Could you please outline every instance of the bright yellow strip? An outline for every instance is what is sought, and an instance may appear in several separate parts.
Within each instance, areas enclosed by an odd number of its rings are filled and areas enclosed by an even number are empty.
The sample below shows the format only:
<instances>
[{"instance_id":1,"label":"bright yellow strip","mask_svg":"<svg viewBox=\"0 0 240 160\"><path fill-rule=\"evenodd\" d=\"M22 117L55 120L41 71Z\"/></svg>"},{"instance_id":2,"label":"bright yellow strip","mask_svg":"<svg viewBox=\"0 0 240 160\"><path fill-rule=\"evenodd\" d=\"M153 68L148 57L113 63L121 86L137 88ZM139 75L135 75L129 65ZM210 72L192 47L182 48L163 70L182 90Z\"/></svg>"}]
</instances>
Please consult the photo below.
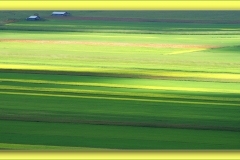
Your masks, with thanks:
<instances>
[{"instance_id":1,"label":"bright yellow strip","mask_svg":"<svg viewBox=\"0 0 240 160\"><path fill-rule=\"evenodd\" d=\"M207 100L224 101L228 101L232 102L235 101L240 103L240 98L230 98L216 97L198 96L187 96L172 94L173 95L162 94L146 93L128 92L120 92L110 91L92 90L86 90L76 89L58 88L48 88L30 87L22 87L16 86L0 85L0 89L22 90L29 91L41 91L56 92L60 92L79 93L98 94L106 95L125 96L137 96L141 97L160 98L176 98L183 99L202 100Z\"/></svg>"},{"instance_id":2,"label":"bright yellow strip","mask_svg":"<svg viewBox=\"0 0 240 160\"><path fill-rule=\"evenodd\" d=\"M184 91L201 92L220 93L240 93L240 90L236 90L218 89L198 88L174 87L153 86L137 85L133 85L115 84L95 83L81 82L71 82L55 81L37 80L16 79L15 79L0 79L0 81L17 82L26 83L30 83L49 84L54 84L67 85L86 86L103 87L120 88L139 89L144 89L157 90L161 90L180 91Z\"/></svg>"},{"instance_id":3,"label":"bright yellow strip","mask_svg":"<svg viewBox=\"0 0 240 160\"><path fill-rule=\"evenodd\" d=\"M174 54L179 54L188 53L200 51L207 50L205 49L195 49L193 50L189 50L179 51L168 53L166 53L171 55Z\"/></svg>"},{"instance_id":4,"label":"bright yellow strip","mask_svg":"<svg viewBox=\"0 0 240 160\"><path fill-rule=\"evenodd\" d=\"M3 10L240 10L240 1L219 1L221 2L215 1L178 1L180 0L174 1L135 1L137 0L131 1L132 0L126 1L98 1L100 0L94 1L39 1L4 1L0 1L0 9Z\"/></svg>"},{"instance_id":5,"label":"bright yellow strip","mask_svg":"<svg viewBox=\"0 0 240 160\"><path fill-rule=\"evenodd\" d=\"M0 92L0 94L4 94L19 95L39 96L57 97L74 98L79 98L98 99L115 100L132 101L152 102L156 102L171 103L189 104L202 104L207 105L205 104L212 105L230 106L238 106L239 108L239 104L220 103L212 102L197 102L185 101L181 101L173 100L175 101L167 100L159 100L147 99L129 98L123 98L109 97L91 96L83 96L77 95L79 96L71 95L67 95L55 94L51 94L43 93L45 94L37 93L31 93L13 92Z\"/></svg>"},{"instance_id":6,"label":"bright yellow strip","mask_svg":"<svg viewBox=\"0 0 240 160\"><path fill-rule=\"evenodd\" d=\"M13 151L1 152L0 158L6 160L18 160L22 159L29 160L36 160L34 159L43 160L65 160L63 159L70 160L116 160L114 159L121 160L162 160L195 160L193 159L202 160L240 160L240 152L235 150L230 150L212 151L185 151L184 150L180 151L160 151L162 150L156 151L136 151L138 150L130 151L122 151L118 151L104 152L69 152L65 151L57 152L21 152Z\"/></svg>"}]
</instances>

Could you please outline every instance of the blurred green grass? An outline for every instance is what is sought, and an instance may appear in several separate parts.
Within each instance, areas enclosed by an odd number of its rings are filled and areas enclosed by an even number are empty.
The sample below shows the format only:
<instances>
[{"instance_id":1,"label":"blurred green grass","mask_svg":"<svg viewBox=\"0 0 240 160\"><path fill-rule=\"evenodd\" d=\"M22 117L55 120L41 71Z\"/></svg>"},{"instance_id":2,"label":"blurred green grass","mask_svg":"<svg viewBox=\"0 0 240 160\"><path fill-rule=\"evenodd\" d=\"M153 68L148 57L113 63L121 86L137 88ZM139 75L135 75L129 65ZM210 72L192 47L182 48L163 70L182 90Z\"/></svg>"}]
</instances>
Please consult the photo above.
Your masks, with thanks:
<instances>
[{"instance_id":1,"label":"blurred green grass","mask_svg":"<svg viewBox=\"0 0 240 160\"><path fill-rule=\"evenodd\" d=\"M57 149L61 150L116 149L239 149L240 128L239 81L239 42L240 36L239 11L145 11L129 11L125 12L117 11L71 11L71 18L88 17L141 18L149 22L101 21L51 19L49 11L0 11L0 20L2 24L0 28L0 122L0 149ZM79 42L143 44L157 44L190 45L189 48L127 46L72 44L60 44L64 42ZM45 20L36 22L29 22L24 19L37 12ZM218 46L213 48L209 47L196 51L193 45ZM15 19L15 23L3 24L3 21ZM33 43L28 43L23 40L37 40ZM151 19L163 21L159 22L150 21ZM60 42L52 45L53 41ZM186 19L190 23L183 23ZM153 73L159 76L154 78ZM179 19L179 23L173 22ZM86 77L86 73L92 73ZM20 40L15 42L10 40ZM181 54L171 54L177 52Z\"/></svg>"}]
</instances>

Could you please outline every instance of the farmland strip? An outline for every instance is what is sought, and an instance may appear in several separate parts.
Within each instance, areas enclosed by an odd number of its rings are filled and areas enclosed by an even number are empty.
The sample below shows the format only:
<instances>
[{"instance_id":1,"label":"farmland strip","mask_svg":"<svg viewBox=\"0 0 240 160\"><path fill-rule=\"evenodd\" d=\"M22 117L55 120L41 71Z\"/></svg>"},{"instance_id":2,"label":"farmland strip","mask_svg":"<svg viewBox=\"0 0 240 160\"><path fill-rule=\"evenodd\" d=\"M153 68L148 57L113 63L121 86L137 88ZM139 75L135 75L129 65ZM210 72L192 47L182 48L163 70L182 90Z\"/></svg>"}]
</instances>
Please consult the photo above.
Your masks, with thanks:
<instances>
[{"instance_id":1,"label":"farmland strip","mask_svg":"<svg viewBox=\"0 0 240 160\"><path fill-rule=\"evenodd\" d=\"M149 78L155 78L177 80L184 80L213 81L240 82L240 74L222 73L203 73L199 72L173 71L167 71L151 70L129 69L119 69L99 68L95 68L64 66L65 67L59 66L51 66L45 65L47 66L33 65L26 65L10 64L12 65L4 64L0 64L0 71L4 72L9 72L38 73L59 74L82 75L94 75L103 76L122 77L126 77Z\"/></svg>"},{"instance_id":2,"label":"farmland strip","mask_svg":"<svg viewBox=\"0 0 240 160\"><path fill-rule=\"evenodd\" d=\"M0 94L4 94L21 95L38 96L42 96L59 97L76 98L81 98L96 99L100 99L117 100L134 101L152 102L160 102L173 103L190 104L207 104L214 105L231 106L238 106L239 108L239 104L222 103L212 102L199 102L185 101L181 101L173 100L175 101L169 100L161 100L145 99L131 98L127 98L109 97L91 96L86 96L74 95L58 94L36 93L31 93L13 92L0 92Z\"/></svg>"},{"instance_id":3,"label":"farmland strip","mask_svg":"<svg viewBox=\"0 0 240 160\"><path fill-rule=\"evenodd\" d=\"M78 119L76 120L61 118L39 118L35 116L33 116L29 117L25 115L23 116L14 116L12 117L0 116L1 121L2 120L18 121L31 122L38 122L57 123L68 123L75 124L73 123L82 124L99 125L103 125L122 126L141 127L160 128L165 128L180 129L184 129L203 130L209 130L228 131L239 132L240 130L238 127L218 126L199 125L185 124L170 124L158 122L159 123L145 122L141 122L121 121L115 121L95 120L82 120Z\"/></svg>"},{"instance_id":4,"label":"farmland strip","mask_svg":"<svg viewBox=\"0 0 240 160\"><path fill-rule=\"evenodd\" d=\"M110 149L93 148L83 147L78 147L64 146L60 146L44 145L38 145L24 144L20 144L4 143L0 143L0 149L9 149L26 150L33 150L37 149L44 150L82 150L80 151L87 150L103 151L112 150Z\"/></svg>"},{"instance_id":5,"label":"farmland strip","mask_svg":"<svg viewBox=\"0 0 240 160\"><path fill-rule=\"evenodd\" d=\"M218 89L198 88L182 87L172 87L156 86L138 85L131 85L115 84L99 83L81 82L72 82L56 81L38 80L17 79L9 79L1 78L0 81L15 82L28 83L47 84L56 84L65 85L84 86L88 86L103 87L120 88L139 89L159 90L163 90L180 91L189 91L200 92L219 93L240 93L240 90L236 90Z\"/></svg>"},{"instance_id":6,"label":"farmland strip","mask_svg":"<svg viewBox=\"0 0 240 160\"><path fill-rule=\"evenodd\" d=\"M0 85L0 89L20 90L31 91L39 91L58 92L79 93L98 94L108 95L127 96L137 96L142 97L161 98L178 98L183 99L202 100L206 100L223 101L227 101L231 102L235 101L240 103L240 98L228 98L218 97L200 96L190 96L192 95L185 96L177 94L170 94L172 95L164 94L145 93L141 93L123 92L110 91L92 90L73 89L61 88L48 88L30 87L22 87L16 86Z\"/></svg>"},{"instance_id":7,"label":"farmland strip","mask_svg":"<svg viewBox=\"0 0 240 160\"><path fill-rule=\"evenodd\" d=\"M180 44L152 44L144 43L140 44L136 43L126 43L108 42L95 42L77 41L73 41L49 40L36 40L18 39L0 39L0 42L11 42L24 43L28 43L47 44L73 44L88 45L107 46L113 46L132 47L141 47L160 48L204 48L202 49L211 48L218 48L221 46L209 45L200 45L186 44L188 45Z\"/></svg>"}]
</instances>

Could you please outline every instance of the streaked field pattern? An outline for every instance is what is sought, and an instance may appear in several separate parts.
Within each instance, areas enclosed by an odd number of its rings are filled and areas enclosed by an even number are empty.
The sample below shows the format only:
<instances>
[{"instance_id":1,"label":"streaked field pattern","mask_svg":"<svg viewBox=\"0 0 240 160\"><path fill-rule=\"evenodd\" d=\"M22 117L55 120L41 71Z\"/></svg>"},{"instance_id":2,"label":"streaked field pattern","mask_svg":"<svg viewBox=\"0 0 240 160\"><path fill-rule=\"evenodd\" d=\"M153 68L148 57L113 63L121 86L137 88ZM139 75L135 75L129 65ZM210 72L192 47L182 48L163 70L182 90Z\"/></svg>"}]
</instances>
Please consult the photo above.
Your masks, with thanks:
<instances>
[{"instance_id":1,"label":"streaked field pattern","mask_svg":"<svg viewBox=\"0 0 240 160\"><path fill-rule=\"evenodd\" d=\"M148 149L240 149L240 15L240 11L70 11L71 15L66 17L51 17L51 11L0 11L0 149L5 150L93 150L97 151L127 149ZM36 12L43 19L39 21L28 21L24 19Z\"/></svg>"}]
</instances>

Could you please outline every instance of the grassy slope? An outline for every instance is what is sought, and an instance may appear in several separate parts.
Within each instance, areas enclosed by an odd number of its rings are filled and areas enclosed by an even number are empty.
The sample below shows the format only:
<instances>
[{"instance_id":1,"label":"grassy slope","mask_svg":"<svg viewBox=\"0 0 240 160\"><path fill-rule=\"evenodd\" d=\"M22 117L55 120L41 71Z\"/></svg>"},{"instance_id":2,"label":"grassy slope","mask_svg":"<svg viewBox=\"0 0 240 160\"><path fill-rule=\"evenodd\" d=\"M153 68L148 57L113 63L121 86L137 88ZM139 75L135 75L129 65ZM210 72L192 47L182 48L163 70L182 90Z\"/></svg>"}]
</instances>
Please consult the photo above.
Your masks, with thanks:
<instances>
[{"instance_id":1,"label":"grassy slope","mask_svg":"<svg viewBox=\"0 0 240 160\"><path fill-rule=\"evenodd\" d=\"M137 90L120 88L81 86L44 84L24 83L9 82L2 80L7 78L31 80L31 79L42 80L51 80L53 83L62 81L66 83L71 81L80 82L91 82L105 84L126 84L131 85L150 84L154 86L169 86L172 81L158 81L150 80L128 79L92 77L55 76L19 74L1 74L1 85L5 87L1 91L1 119L12 120L18 120L19 122L2 121L4 128L1 133L3 138L1 143L8 143L62 146L89 147L95 148L150 149L217 149L222 148L234 149L239 148L239 143L234 140L239 137L239 102L239 94L234 95L223 93L217 93L181 92L161 90L157 91L147 90ZM208 89L223 89L221 84L213 83L196 83L179 82L179 86L204 87ZM230 83L226 88L230 90L240 86ZM56 88L56 91L39 91L44 88ZM99 127L97 135L88 135L95 130L95 127ZM72 89L79 92L62 92L62 89ZM161 96L153 97L146 96L146 93L150 94L161 94ZM131 138L135 133L141 134L140 138ZM171 129L165 129L149 128L150 126L155 127L166 127ZM100 94L93 92L96 91L109 91L106 93ZM113 95L110 93L126 93L126 95ZM93 91L90 93L81 93L82 90ZM23 90L27 87L34 87L33 90ZM21 87L20 89L12 89L13 85ZM159 100L163 102L143 101L146 100ZM70 124L64 125L58 122L67 122ZM110 125L123 125L112 128ZM197 138L200 134L204 134L201 139ZM170 128L189 128L184 130ZM131 96L127 96L128 93L133 93L137 92ZM166 98L162 95L173 96L170 98ZM173 85L178 86L177 81L174 81ZM206 100L209 98L216 98L216 100ZM38 124L29 123L36 120ZM124 134L118 135L120 129ZM77 134L69 136L69 132ZM59 129L63 130L68 132L59 132ZM138 93L145 93L139 97ZM101 127L95 124L103 124ZM26 129L22 130L22 124ZM203 129L209 129L211 130L201 131ZM25 137L31 137L27 141ZM117 100L108 98L119 98ZM130 140L132 143L125 143ZM185 98L180 98L185 94ZM143 128L139 126L149 126ZM191 130L195 128L201 130ZM80 123L86 123L84 126ZM57 139L66 139L59 141ZM235 97L234 101L230 100ZM18 133L17 137L14 133ZM40 141L44 139L47 141Z\"/></svg>"},{"instance_id":2,"label":"grassy slope","mask_svg":"<svg viewBox=\"0 0 240 160\"><path fill-rule=\"evenodd\" d=\"M34 23L26 21L21 21L14 23L10 23L0 27L0 29L9 30L13 30L44 31L60 31L65 32L63 31L78 32L106 32L115 33L113 32L120 33L139 33L137 34L146 33L158 33L179 34L210 34L208 33L216 34L220 34L220 35L224 33L233 35L235 34L239 34L239 24L209 24L187 23L177 23L155 22L132 22L110 21L103 21L95 20L91 21L81 20L75 20L71 21L67 20L57 20L47 19L49 20L34 22Z\"/></svg>"},{"instance_id":3,"label":"grassy slope","mask_svg":"<svg viewBox=\"0 0 240 160\"><path fill-rule=\"evenodd\" d=\"M210 149L214 148L219 149L235 149L239 148L239 143L235 140L239 138L239 134L235 132L207 131L176 129L152 128L111 126L88 125L82 124L68 124L48 123L30 122L8 121L0 121L1 124L6 132L1 134L0 132L1 142L8 143L50 145L59 145L59 140L62 146L77 146L101 148L107 148L111 146L112 149L133 149L131 148L140 149L189 149L190 146L193 149Z\"/></svg>"},{"instance_id":4,"label":"grassy slope","mask_svg":"<svg viewBox=\"0 0 240 160\"><path fill-rule=\"evenodd\" d=\"M211 93L200 92L176 91L156 90L144 89L137 91L127 88L97 87L91 87L91 85L81 86L73 85L75 86L64 85L24 83L9 82L2 80L1 84L4 85L3 92L18 93L38 93L50 95L50 97L38 96L27 102L21 102L25 97L29 97L29 95L15 95L16 101L11 102L11 95L5 96L7 97L2 96L2 103L8 104L8 108L2 107L2 114L9 112L15 112L18 108L21 103L22 114L25 115L36 118L37 114L31 115L34 110L40 110L48 112L53 115L58 114L56 117L63 117L65 112L69 112L69 116L66 115L64 119L72 118L75 120L82 120L77 117L79 113L84 117L92 116L90 114L97 115L89 118L91 120L106 120L123 121L125 113L126 115L126 120L138 122L141 121L155 122L159 120L166 124L171 118L172 124L198 124L204 126L209 126L213 125L238 128L238 126L235 126L239 119L237 119L239 98L231 99L231 94L221 93L215 92ZM55 93L57 95L69 95L63 103L61 103L55 107L59 97L54 97ZM134 86L131 79L128 81L122 82L117 82L118 78L114 84L114 85L123 84L131 86ZM208 89L213 88L214 83L207 84L203 87L200 87L196 82L195 86ZM213 111L211 116L208 110L203 110L201 109L211 107ZM210 121L214 117L214 119L223 119L223 124L220 122ZM44 104L33 104L45 98ZM60 82L66 82L69 80L61 81L58 80L59 76L55 76L55 81ZM166 82L158 83L162 86L169 86ZM44 88L47 89L51 88L53 91L40 91ZM71 102L73 103L67 109L65 105ZM191 121L196 113L196 121ZM139 112L133 113L137 106ZM91 79L96 77L85 77L85 79ZM218 86L214 88L222 88L223 84ZM139 83L139 80L135 79L134 83ZM231 119L233 123L225 123ZM224 110L225 115L218 110ZM108 82L115 79L109 78ZM152 83L149 79L146 83ZM187 82L185 87L189 88ZM187 96L179 95L180 93L184 94ZM183 111L179 113L175 112L181 110ZM177 86L177 84L170 86L172 87ZM111 98L121 98L119 99L108 99ZM103 97L100 101L98 97ZM209 122L205 125L205 120ZM64 89L73 89L69 90L64 91ZM92 92L83 92L87 90ZM133 93L132 95L128 95L128 93ZM106 82L102 84L110 84ZM227 90L231 90L229 86ZM70 97L72 96L80 96L78 97ZM211 99L207 99L210 97L214 97ZM26 107L26 103L30 104ZM154 93L155 96L150 96ZM14 115L9 117L14 118ZM153 100L160 100L156 102ZM42 119L40 115L38 118ZM59 114L58 111L62 111Z\"/></svg>"},{"instance_id":5,"label":"grassy slope","mask_svg":"<svg viewBox=\"0 0 240 160\"><path fill-rule=\"evenodd\" d=\"M41 145L100 148L143 149L239 149L239 110L239 50L238 43L239 35L235 32L239 30L239 24L200 24L141 22L80 21L48 20L50 21L30 22L20 21L16 23L12 23L1 27L1 39L19 39L109 42L119 43L182 44L215 45L221 46L221 48L198 51L191 51L193 49L171 48L160 48L105 46L42 44L11 42L0 42L0 66L4 68L20 69L22 64L31 69L35 67L45 70L54 66L59 70L67 68L67 71L82 72L90 71L100 73L98 76L86 76L60 75L12 73L1 70L0 79L0 99L1 103L0 110L1 125L3 128L0 132L0 142L10 144L6 148L12 143L23 144L20 148L29 147L27 144L37 145L36 150L44 146ZM154 11L148 14L136 13L131 16L135 18L184 19L211 20L215 19L234 21L238 12L228 12L223 13L215 12L206 17L207 12L196 12L190 16L189 12L173 13L158 14ZM73 16L127 17L130 12L116 12L112 14L105 12L78 12L72 11ZM118 73L133 75L157 75L160 79L124 78L115 77ZM118 33L96 33L64 32L68 31L84 31L99 32L128 31L128 34ZM134 30L144 33L156 30L166 34L133 34ZM30 12L23 12L17 15L19 20ZM40 16L47 17L51 12L39 12ZM108 73L110 69L112 77L103 77L99 76ZM172 54L168 53L190 51L180 54ZM195 35L196 31L206 35ZM8 16L14 12L3 13ZM27 30L42 30L36 32ZM48 32L57 30L62 32ZM0 149L5 147L1 144Z\"/></svg>"},{"instance_id":6,"label":"grassy slope","mask_svg":"<svg viewBox=\"0 0 240 160\"><path fill-rule=\"evenodd\" d=\"M35 32L1 31L2 39L12 39L47 40L77 41L90 42L101 42L143 44L181 44L186 45L190 44L195 45L213 45L220 46L220 48L201 50L193 48L162 48L140 47L106 46L85 45L73 44L68 44L64 45L56 44L46 44L7 42L1 42L0 47L2 51L0 62L7 64L21 64L44 65L52 65L66 67L89 67L93 68L102 67L125 69L123 68L132 69L150 69L154 71L157 69L170 70L216 72L235 73L239 73L239 63L240 57L238 53L238 43L239 35L185 35L155 35L144 34L140 35L136 34L104 33L79 33L55 32L51 33L45 32ZM143 71L140 71L149 74L149 70ZM182 54L172 54L172 53L182 52ZM47 51L51 49L51 53ZM141 61L141 66L138 65ZM69 70L75 70L74 68ZM26 64L26 59L28 60Z\"/></svg>"},{"instance_id":7,"label":"grassy slope","mask_svg":"<svg viewBox=\"0 0 240 160\"><path fill-rule=\"evenodd\" d=\"M60 146L44 145L29 144L29 141L28 144L26 144L20 143L22 144L16 144L16 141L15 144L7 143L0 143L0 146L1 150L32 150L49 151L57 151L61 150L70 151L112 151L114 150L100 149L96 148L80 147L76 147Z\"/></svg>"},{"instance_id":8,"label":"grassy slope","mask_svg":"<svg viewBox=\"0 0 240 160\"><path fill-rule=\"evenodd\" d=\"M78 20L69 21L63 20L64 21L55 20L50 17L52 11L27 11L23 12L11 11L2 11L1 13L0 22L9 19L15 19L19 21L16 23L11 23L4 26L0 26L0 29L12 30L16 30L55 31L74 31L97 32L133 32L142 33L146 32L151 33L174 33L183 34L182 31L186 31L187 34L191 34L195 33L202 34L209 34L209 30L219 35L224 32L219 33L219 31L224 31L229 34L239 34L239 24L235 24L238 19L240 12L238 11L227 11L223 12L215 11L186 11L182 12L172 11L169 12L165 11L148 11L144 12L138 11L123 11L125 12L117 11L71 11L72 17L102 17L125 18L139 18L143 19L168 20L195 20L199 20L204 22L203 24L199 23L177 23L155 22L134 22L112 21L102 21L92 20L94 21ZM45 19L45 21L33 22L35 23L25 21L25 18L35 13L39 13L38 14ZM200 33L199 31L206 31Z\"/></svg>"},{"instance_id":9,"label":"grassy slope","mask_svg":"<svg viewBox=\"0 0 240 160\"><path fill-rule=\"evenodd\" d=\"M68 11L70 12L72 16L89 17L104 17L131 18L135 18L156 19L175 19L182 20L180 19L191 20L239 20L239 18L240 12L238 11L169 11L143 11L145 12L139 11L88 11ZM26 11L22 12L16 11L1 11L1 20L6 20L9 18L21 19L20 20L27 18L30 15L37 13L42 17L47 17L51 15L52 11Z\"/></svg>"}]
</instances>

